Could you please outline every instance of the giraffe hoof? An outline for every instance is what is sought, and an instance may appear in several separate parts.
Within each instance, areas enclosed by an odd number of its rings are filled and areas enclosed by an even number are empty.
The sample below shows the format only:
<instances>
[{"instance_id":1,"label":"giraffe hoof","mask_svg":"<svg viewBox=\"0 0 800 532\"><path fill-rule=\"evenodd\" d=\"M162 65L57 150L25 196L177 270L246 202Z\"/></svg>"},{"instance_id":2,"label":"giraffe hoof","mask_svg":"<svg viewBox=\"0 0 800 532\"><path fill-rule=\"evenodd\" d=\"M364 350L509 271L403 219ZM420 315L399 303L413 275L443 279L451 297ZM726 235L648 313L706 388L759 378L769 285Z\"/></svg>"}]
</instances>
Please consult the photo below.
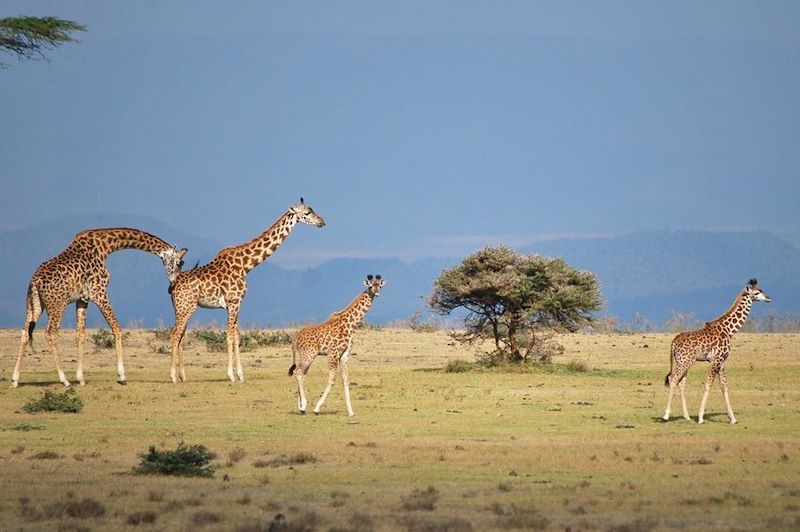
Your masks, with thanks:
<instances>
[{"instance_id":1,"label":"giraffe hoof","mask_svg":"<svg viewBox=\"0 0 800 532\"><path fill-rule=\"evenodd\" d=\"M124 386L125 385L127 385L127 381L123 379L124 380L117 380L117 383Z\"/></svg>"},{"instance_id":2,"label":"giraffe hoof","mask_svg":"<svg viewBox=\"0 0 800 532\"><path fill-rule=\"evenodd\" d=\"M306 411L304 410L299 410L299 411L301 415L305 415L306 413Z\"/></svg>"},{"instance_id":3,"label":"giraffe hoof","mask_svg":"<svg viewBox=\"0 0 800 532\"><path fill-rule=\"evenodd\" d=\"M704 420L703 419L699 419L697 423L700 424L704 424Z\"/></svg>"},{"instance_id":4,"label":"giraffe hoof","mask_svg":"<svg viewBox=\"0 0 800 532\"><path fill-rule=\"evenodd\" d=\"M354 417L349 417L346 424L353 425L359 424L359 420Z\"/></svg>"}]
</instances>

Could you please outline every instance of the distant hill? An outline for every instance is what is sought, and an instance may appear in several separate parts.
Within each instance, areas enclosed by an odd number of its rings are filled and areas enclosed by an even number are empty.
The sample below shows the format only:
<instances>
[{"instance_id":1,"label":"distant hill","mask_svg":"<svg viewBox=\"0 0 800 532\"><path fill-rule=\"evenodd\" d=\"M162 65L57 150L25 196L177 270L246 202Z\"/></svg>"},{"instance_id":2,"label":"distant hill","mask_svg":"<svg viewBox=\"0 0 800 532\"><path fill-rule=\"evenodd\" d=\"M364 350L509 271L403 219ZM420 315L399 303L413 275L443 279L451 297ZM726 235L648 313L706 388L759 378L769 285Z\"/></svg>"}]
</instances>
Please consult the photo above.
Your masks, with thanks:
<instances>
[{"instance_id":1,"label":"distant hill","mask_svg":"<svg viewBox=\"0 0 800 532\"><path fill-rule=\"evenodd\" d=\"M631 321L637 313L660 325L675 312L692 313L701 321L714 318L725 310L750 278L757 278L760 285L773 299L772 310L779 313L800 311L800 249L768 232L762 231L731 232L675 231L653 231L606 238L569 239L544 242L522 251L562 257L574 266L595 272L601 280L608 313L619 316L623 321ZM754 313L764 312L767 306L756 306Z\"/></svg>"},{"instance_id":2,"label":"distant hill","mask_svg":"<svg viewBox=\"0 0 800 532\"><path fill-rule=\"evenodd\" d=\"M765 231L736 232L641 232L609 238L568 239L543 242L520 251L563 257L572 265L598 273L607 305L604 312L618 316L622 322L631 322L638 312L659 326L676 312L693 314L699 321L709 320L725 310L750 277L756 277L775 302L769 307L763 305L754 312L774 311L800 313L800 282L794 278L800 270L800 249ZM457 264L461 258L428 258L409 262L398 259L363 259L339 258L302 271L281 269L268 261L248 274L249 291L240 316L242 326L282 326L320 321L347 304L362 288L362 280L368 273L381 273L388 282L366 320L374 324L407 319L417 311L425 311L425 299L442 269ZM78 231L91 227L132 226L150 232L178 246L190 247L186 268L209 261L223 245L170 227L152 218L120 214L90 214L65 218L13 231L0 232L0 327L20 327L24 318L24 296L31 274L40 263L60 252ZM108 262L112 276L110 298L123 327L133 323L148 327L173 324L173 315L163 268L156 256L136 251L122 251L111 255ZM192 321L225 323L224 310L198 310ZM97 309L90 305L89 326L105 326ZM74 326L74 310L69 308L63 325Z\"/></svg>"}]
</instances>

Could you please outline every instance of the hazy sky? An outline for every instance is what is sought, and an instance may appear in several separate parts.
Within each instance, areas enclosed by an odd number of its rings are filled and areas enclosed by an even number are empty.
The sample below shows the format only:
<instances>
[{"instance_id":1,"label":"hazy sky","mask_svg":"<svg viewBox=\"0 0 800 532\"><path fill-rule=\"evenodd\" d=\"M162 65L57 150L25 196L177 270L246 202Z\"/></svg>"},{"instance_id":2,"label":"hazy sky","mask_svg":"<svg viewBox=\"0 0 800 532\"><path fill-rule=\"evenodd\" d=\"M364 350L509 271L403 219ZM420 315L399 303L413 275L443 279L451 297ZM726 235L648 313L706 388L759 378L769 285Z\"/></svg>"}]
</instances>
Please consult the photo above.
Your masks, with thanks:
<instances>
[{"instance_id":1,"label":"hazy sky","mask_svg":"<svg viewBox=\"0 0 800 532\"><path fill-rule=\"evenodd\" d=\"M400 2L216 2L5 1L0 6L0 17L24 14L69 18L89 27L81 42L47 53L50 61L20 62L8 55L0 58L11 67L0 71L0 202L0 228L13 228L77 212L123 212L153 216L174 227L228 244L244 242L264 229L302 195L329 223L325 229L299 227L273 261L297 266L331 256L417 256L467 253L487 244L523 245L550 236L624 233L644 229L767 229L796 238L800 233L800 148L800 2L533 2L406 1Z\"/></svg>"}]
</instances>

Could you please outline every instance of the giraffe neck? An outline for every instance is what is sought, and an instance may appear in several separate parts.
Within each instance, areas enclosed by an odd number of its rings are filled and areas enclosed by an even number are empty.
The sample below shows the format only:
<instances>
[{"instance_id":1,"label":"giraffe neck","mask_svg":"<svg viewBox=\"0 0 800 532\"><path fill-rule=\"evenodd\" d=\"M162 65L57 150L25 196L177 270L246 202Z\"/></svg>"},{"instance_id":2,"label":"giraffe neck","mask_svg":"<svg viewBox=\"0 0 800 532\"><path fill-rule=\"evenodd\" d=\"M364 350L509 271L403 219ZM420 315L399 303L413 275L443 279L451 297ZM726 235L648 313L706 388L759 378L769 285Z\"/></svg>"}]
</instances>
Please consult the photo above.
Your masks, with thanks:
<instances>
[{"instance_id":1,"label":"giraffe neck","mask_svg":"<svg viewBox=\"0 0 800 532\"><path fill-rule=\"evenodd\" d=\"M105 229L92 229L81 232L74 238L72 245L99 255L103 257L121 249L136 249L156 254L169 250L172 246L159 238L149 233L131 228L107 228Z\"/></svg>"},{"instance_id":2,"label":"giraffe neck","mask_svg":"<svg viewBox=\"0 0 800 532\"><path fill-rule=\"evenodd\" d=\"M257 237L246 243L235 247L231 250L236 254L241 255L244 271L248 272L257 266L274 253L290 233L297 222L297 215L288 210L284 215L279 218L273 225Z\"/></svg>"},{"instance_id":3,"label":"giraffe neck","mask_svg":"<svg viewBox=\"0 0 800 532\"><path fill-rule=\"evenodd\" d=\"M374 298L368 290L358 295L348 306L330 317L338 321L346 323L351 331L361 322L369 310Z\"/></svg>"},{"instance_id":4,"label":"giraffe neck","mask_svg":"<svg viewBox=\"0 0 800 532\"><path fill-rule=\"evenodd\" d=\"M727 334L732 335L738 331L747 319L752 307L752 299L744 290L737 298L729 309L725 313L712 323L716 324L724 330Z\"/></svg>"}]
</instances>

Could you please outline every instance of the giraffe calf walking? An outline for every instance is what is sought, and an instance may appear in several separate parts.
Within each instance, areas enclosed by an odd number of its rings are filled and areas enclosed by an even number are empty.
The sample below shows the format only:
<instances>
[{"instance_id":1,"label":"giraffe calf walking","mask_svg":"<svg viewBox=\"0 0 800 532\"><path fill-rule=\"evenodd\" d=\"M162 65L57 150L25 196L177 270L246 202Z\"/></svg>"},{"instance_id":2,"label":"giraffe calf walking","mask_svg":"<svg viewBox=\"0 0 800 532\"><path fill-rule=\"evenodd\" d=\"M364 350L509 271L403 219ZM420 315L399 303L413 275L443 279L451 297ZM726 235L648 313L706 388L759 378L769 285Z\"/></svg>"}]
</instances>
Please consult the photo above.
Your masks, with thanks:
<instances>
[{"instance_id":1,"label":"giraffe calf walking","mask_svg":"<svg viewBox=\"0 0 800 532\"><path fill-rule=\"evenodd\" d=\"M351 403L349 385L348 362L352 347L353 331L369 310L374 299L379 296L385 281L378 275L368 275L364 283L367 289L360 294L345 308L332 314L324 323L303 328L296 333L292 341L293 363L289 370L289 375L295 375L298 386L298 408L303 415L306 411L307 401L303 385L307 371L315 358L322 354L327 355L329 373L327 382L322 395L315 406L313 412L318 415L335 381L337 368L340 368L345 400L348 415L351 419L354 415Z\"/></svg>"},{"instance_id":2,"label":"giraffe calf walking","mask_svg":"<svg viewBox=\"0 0 800 532\"><path fill-rule=\"evenodd\" d=\"M662 420L669 421L672 398L676 385L680 389L682 412L684 418L690 420L686 402L685 392L686 378L688 371L695 361L708 361L711 365L705 380L704 391L699 410L698 423L702 423L709 392L714 380L718 375L726 405L728 418L731 424L737 423L730 402L728 392L728 383L725 367L730 351L730 342L732 337L741 327L748 317L754 301L770 302L772 300L759 288L756 279L751 279L729 309L717 319L706 323L703 329L678 334L673 340L671 346L671 370L665 379L665 385L669 387L667 404Z\"/></svg>"}]
</instances>

